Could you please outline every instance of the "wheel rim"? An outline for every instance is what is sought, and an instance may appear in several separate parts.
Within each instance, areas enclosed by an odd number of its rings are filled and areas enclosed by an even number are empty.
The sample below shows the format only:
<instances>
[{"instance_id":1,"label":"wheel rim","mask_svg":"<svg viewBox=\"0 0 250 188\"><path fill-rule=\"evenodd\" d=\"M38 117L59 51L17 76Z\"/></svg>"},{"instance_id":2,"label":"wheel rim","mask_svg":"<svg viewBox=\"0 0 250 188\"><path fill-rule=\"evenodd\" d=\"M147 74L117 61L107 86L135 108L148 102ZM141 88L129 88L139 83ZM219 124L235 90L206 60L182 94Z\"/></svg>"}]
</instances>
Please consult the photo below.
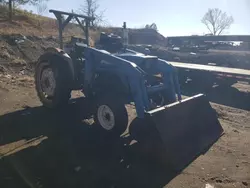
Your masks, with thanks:
<instances>
[{"instance_id":1,"label":"wheel rim","mask_svg":"<svg viewBox=\"0 0 250 188\"><path fill-rule=\"evenodd\" d=\"M115 125L115 121L114 114L110 108L106 105L102 105L100 106L99 107L97 113L97 117L100 124L105 130L109 130L113 129Z\"/></svg>"},{"instance_id":2,"label":"wheel rim","mask_svg":"<svg viewBox=\"0 0 250 188\"><path fill-rule=\"evenodd\" d=\"M53 97L55 92L56 84L54 73L52 69L53 68L45 68L41 73L41 78L40 80L42 92L43 92L44 96L48 98L49 97Z\"/></svg>"}]
</instances>

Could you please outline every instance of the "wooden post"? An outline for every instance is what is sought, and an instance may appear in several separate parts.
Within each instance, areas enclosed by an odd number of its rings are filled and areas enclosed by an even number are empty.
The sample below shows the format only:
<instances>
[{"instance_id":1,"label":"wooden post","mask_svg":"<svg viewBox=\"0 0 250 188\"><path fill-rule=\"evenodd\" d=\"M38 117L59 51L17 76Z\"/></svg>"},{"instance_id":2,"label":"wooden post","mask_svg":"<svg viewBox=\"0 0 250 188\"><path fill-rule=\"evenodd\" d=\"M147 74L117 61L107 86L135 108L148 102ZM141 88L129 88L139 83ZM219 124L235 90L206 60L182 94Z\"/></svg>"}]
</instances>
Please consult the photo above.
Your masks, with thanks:
<instances>
[{"instance_id":1,"label":"wooden post","mask_svg":"<svg viewBox=\"0 0 250 188\"><path fill-rule=\"evenodd\" d=\"M70 21L73 17L72 15L69 15L66 20L63 20L62 18L62 14L60 13L56 13L54 12L55 15L58 21L59 33L59 40L60 48L63 49L63 31L66 26Z\"/></svg>"},{"instance_id":2,"label":"wooden post","mask_svg":"<svg viewBox=\"0 0 250 188\"><path fill-rule=\"evenodd\" d=\"M91 20L94 20L94 18L85 16L72 13L70 13L59 11L54 10L50 10L48 11L54 13L58 21L59 32L59 36L60 48L63 49L63 38L62 34L65 27L71 20L74 17L77 21L80 27L84 30L86 38L87 45L89 46L89 31L88 29L90 25ZM85 26L82 24L78 18L78 17L86 19L85 20ZM68 15L67 19L65 20L62 19L62 15Z\"/></svg>"},{"instance_id":3,"label":"wooden post","mask_svg":"<svg viewBox=\"0 0 250 188\"><path fill-rule=\"evenodd\" d=\"M58 20L59 34L59 40L60 48L63 49L63 38L62 34L63 30L62 19L62 15L60 14L56 14L57 20Z\"/></svg>"}]
</instances>

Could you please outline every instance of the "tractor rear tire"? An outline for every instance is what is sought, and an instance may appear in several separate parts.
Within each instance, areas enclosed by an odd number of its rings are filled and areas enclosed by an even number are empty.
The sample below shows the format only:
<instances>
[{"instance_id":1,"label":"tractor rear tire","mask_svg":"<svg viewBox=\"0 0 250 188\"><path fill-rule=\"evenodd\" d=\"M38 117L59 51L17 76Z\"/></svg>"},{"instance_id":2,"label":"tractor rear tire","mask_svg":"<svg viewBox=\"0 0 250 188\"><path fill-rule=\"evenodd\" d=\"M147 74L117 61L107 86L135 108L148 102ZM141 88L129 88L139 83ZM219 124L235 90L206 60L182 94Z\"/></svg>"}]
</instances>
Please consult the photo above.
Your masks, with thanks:
<instances>
[{"instance_id":1,"label":"tractor rear tire","mask_svg":"<svg viewBox=\"0 0 250 188\"><path fill-rule=\"evenodd\" d=\"M69 72L67 68L63 62L59 62L55 60L53 61L43 61L39 62L36 66L35 73L35 82L37 94L40 100L45 107L50 108L56 108L61 107L67 104L71 96L71 91L69 81Z\"/></svg>"},{"instance_id":2,"label":"tractor rear tire","mask_svg":"<svg viewBox=\"0 0 250 188\"><path fill-rule=\"evenodd\" d=\"M120 102L122 101L116 99L117 97L106 96L104 97L99 97L96 102L94 118L95 122L101 129L101 131L104 131L110 135L119 136L123 133L124 133L127 128L128 124L128 114L124 103Z\"/></svg>"}]
</instances>

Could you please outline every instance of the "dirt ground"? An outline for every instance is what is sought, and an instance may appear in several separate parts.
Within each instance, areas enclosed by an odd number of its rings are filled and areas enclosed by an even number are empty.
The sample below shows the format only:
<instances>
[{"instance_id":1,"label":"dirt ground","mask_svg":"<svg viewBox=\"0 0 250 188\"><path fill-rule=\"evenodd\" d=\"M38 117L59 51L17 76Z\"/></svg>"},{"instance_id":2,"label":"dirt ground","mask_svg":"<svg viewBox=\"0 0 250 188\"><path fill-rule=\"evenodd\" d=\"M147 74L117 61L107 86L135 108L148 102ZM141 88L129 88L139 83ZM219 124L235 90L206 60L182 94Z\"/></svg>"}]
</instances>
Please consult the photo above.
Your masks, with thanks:
<instances>
[{"instance_id":1,"label":"dirt ground","mask_svg":"<svg viewBox=\"0 0 250 188\"><path fill-rule=\"evenodd\" d=\"M197 187L201 188L209 187L208 184L217 188L241 187L243 188L250 187L250 98L249 93L250 85L239 83L233 88L212 89L208 95L226 133L210 149L207 153L198 158L179 174L158 167L154 161L145 162L139 152L138 146L129 144L125 138L114 143L108 138L96 132L88 113L88 103L82 99L69 106L69 109L58 112L50 111L42 107L36 95L32 77L21 75L13 76L0 74L0 188L37 188L102 187L106 188L125 187L161 187L178 188ZM133 107L128 107L130 118L134 118L135 112ZM193 88L192 93L198 93ZM79 93L74 93L74 96L79 96Z\"/></svg>"}]
</instances>

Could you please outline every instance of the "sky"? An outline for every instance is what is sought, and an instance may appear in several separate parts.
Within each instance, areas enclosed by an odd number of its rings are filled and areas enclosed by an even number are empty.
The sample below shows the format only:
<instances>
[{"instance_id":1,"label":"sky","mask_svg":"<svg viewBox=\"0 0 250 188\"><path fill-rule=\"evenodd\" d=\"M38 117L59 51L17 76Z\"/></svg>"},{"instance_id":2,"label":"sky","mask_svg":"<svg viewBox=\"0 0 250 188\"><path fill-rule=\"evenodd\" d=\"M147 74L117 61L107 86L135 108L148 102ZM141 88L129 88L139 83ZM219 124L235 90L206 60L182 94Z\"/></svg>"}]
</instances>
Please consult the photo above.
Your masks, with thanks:
<instances>
[{"instance_id":1,"label":"sky","mask_svg":"<svg viewBox=\"0 0 250 188\"><path fill-rule=\"evenodd\" d=\"M100 10L105 10L104 15L107 22L113 26L122 26L123 22L127 22L127 27L132 28L139 28L144 26L147 24L156 23L159 32L166 37L169 36L198 35L202 35L206 33L209 33L205 25L201 24L201 19L208 9L209 8L218 8L233 16L234 22L229 30L223 34L241 35L250 35L250 0L99 0ZM65 11L78 10L80 6L84 3L84 0L49 0L48 5L48 9L55 9ZM25 8L34 12L36 12L36 8L26 5ZM44 15L53 17L53 14L45 12Z\"/></svg>"}]
</instances>

